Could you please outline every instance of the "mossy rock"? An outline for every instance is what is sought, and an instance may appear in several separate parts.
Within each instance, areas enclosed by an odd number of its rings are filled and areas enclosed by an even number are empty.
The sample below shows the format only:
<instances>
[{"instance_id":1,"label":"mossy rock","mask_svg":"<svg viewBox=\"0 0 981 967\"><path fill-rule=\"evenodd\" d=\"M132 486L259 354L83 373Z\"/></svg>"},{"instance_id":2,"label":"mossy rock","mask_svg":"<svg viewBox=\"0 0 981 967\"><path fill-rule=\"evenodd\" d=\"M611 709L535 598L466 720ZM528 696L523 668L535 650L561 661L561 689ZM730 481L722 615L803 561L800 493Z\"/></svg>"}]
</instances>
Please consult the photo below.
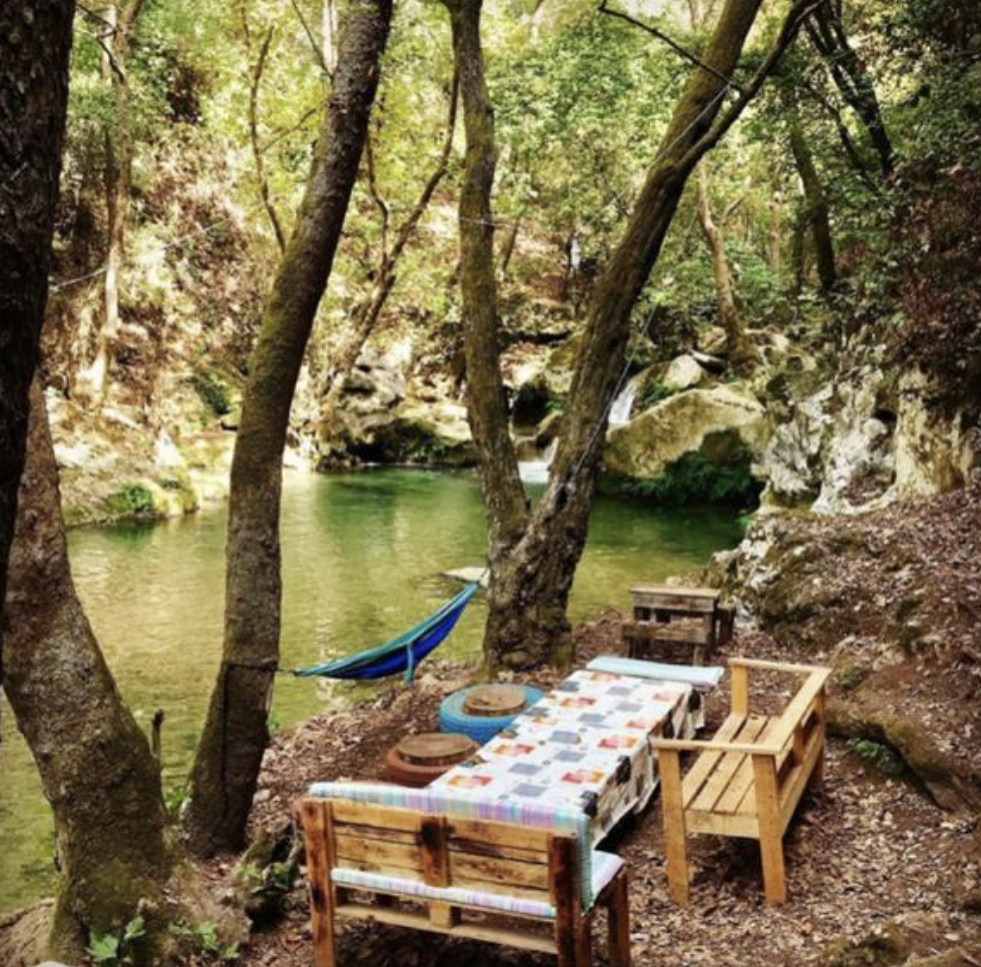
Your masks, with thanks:
<instances>
[{"instance_id":1,"label":"mossy rock","mask_svg":"<svg viewBox=\"0 0 981 967\"><path fill-rule=\"evenodd\" d=\"M841 938L828 945L817 961L818 967L893 967L904 962L913 948L908 934L894 924L887 924L882 930L874 932L859 941L853 941L847 938Z\"/></svg>"}]
</instances>

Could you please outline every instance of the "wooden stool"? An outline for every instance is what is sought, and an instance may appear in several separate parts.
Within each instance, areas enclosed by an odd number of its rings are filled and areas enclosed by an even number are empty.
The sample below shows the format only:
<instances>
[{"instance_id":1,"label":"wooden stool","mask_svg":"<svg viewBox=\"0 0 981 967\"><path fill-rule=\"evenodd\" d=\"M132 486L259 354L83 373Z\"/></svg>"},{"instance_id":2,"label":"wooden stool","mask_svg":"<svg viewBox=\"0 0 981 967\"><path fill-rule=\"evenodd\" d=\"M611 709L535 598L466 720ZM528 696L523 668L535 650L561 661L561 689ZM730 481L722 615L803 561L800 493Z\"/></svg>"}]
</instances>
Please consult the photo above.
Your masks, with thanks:
<instances>
[{"instance_id":1,"label":"wooden stool","mask_svg":"<svg viewBox=\"0 0 981 967\"><path fill-rule=\"evenodd\" d=\"M385 756L384 777L397 784L415 787L424 787L455 765L467 759L478 749L478 745L466 736L454 733L424 733L405 737Z\"/></svg>"}]
</instances>

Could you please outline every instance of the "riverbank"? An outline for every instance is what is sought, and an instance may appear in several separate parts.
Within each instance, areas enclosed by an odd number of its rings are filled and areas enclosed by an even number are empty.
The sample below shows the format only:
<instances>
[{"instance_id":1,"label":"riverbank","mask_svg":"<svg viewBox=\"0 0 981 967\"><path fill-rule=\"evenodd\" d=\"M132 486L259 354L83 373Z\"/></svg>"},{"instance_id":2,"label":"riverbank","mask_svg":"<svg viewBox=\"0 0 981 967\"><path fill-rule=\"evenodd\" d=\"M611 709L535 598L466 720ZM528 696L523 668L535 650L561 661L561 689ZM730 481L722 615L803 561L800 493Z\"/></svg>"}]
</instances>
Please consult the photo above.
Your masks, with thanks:
<instances>
[{"instance_id":1,"label":"riverbank","mask_svg":"<svg viewBox=\"0 0 981 967\"><path fill-rule=\"evenodd\" d=\"M975 613L981 605L981 491L977 488L850 518L799 516L760 521L737 551L718 556L709 573L743 604L741 626L727 653L829 664L835 669L829 711L832 725L824 793L810 799L787 835L790 902L776 911L763 905L756 844L699 837L691 841L694 874L692 906L683 912L666 898L660 811L656 805L619 832L610 844L630 865L633 955L638 967L664 964L787 967L806 963L828 967L975 967L981 959L981 711ZM464 684L467 676L450 666L434 669L415 695L395 688L366 709L316 719L277 740L266 762L254 818L257 828L281 823L290 803L315 779L378 778L383 754L406 731L432 729L439 699ZM382 962L393 967L441 967L445 964L545 966L546 958L357 924L343 930L340 962L353 967ZM242 956L245 967L305 965L310 955L307 900L302 883L287 895L280 922L256 933ZM579 662L619 648L618 615L578 628ZM709 731L722 718L729 697L722 691L709 702ZM770 681L764 683L763 702L787 697Z\"/></svg>"}]
</instances>

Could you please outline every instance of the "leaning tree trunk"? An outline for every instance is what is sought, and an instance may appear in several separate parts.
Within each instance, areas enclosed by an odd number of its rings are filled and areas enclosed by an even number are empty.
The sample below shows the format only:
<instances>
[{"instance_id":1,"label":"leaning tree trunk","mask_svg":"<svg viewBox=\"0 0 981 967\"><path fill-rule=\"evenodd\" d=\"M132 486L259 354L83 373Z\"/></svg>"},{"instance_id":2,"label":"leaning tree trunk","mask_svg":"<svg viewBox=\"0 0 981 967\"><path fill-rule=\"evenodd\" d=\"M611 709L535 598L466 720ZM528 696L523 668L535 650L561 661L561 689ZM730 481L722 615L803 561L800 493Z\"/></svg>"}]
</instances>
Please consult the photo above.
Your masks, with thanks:
<instances>
[{"instance_id":1,"label":"leaning tree trunk","mask_svg":"<svg viewBox=\"0 0 981 967\"><path fill-rule=\"evenodd\" d=\"M486 99L473 95L484 85L478 38L480 6L478 0L443 0L451 12L455 52L462 79L469 154L474 153L461 202L461 253L470 409L491 526L491 585L483 650L489 668L520 667L545 662L561 664L571 656L571 637L566 611L569 590L586 538L589 510L611 402L618 387L625 359L632 311L656 261L690 173L745 108L793 38L809 0L793 4L775 49L721 118L725 89L718 75L731 76L762 0L728 0L701 59L713 70L697 70L688 81L622 239L592 294L550 484L530 519L517 488L517 468L509 438L499 363L494 344L494 299L489 205L487 199L495 152Z\"/></svg>"},{"instance_id":2,"label":"leaning tree trunk","mask_svg":"<svg viewBox=\"0 0 981 967\"><path fill-rule=\"evenodd\" d=\"M139 912L147 921L149 938L162 936L165 928L160 912L161 892L171 868L159 768L145 736L122 701L77 596L70 572L60 500L58 477L42 391L36 382L31 393L30 432L4 618L4 632L7 640L5 691L39 770L45 794L54 812L61 872L48 953L74 963L83 956L90 937L118 931ZM153 952L144 948L141 961Z\"/></svg>"},{"instance_id":3,"label":"leaning tree trunk","mask_svg":"<svg viewBox=\"0 0 981 967\"><path fill-rule=\"evenodd\" d=\"M710 176L706 162L702 161L698 168L697 189L697 204L699 219L711 257L716 288L720 322L725 332L728 363L731 371L742 376L749 375L762 362L759 353L747 335L739 315L726 248L724 229L727 215L717 222L712 209L710 187Z\"/></svg>"},{"instance_id":4,"label":"leaning tree trunk","mask_svg":"<svg viewBox=\"0 0 981 967\"><path fill-rule=\"evenodd\" d=\"M392 15L392 0L350 0L345 12L331 98L302 204L265 309L258 339L252 357L232 466L226 562L225 634L222 661L192 773L188 831L191 850L202 856L242 847L246 824L268 736L267 721L279 651L281 592L279 526L283 455L292 399L317 308L326 287L361 158Z\"/></svg>"},{"instance_id":5,"label":"leaning tree trunk","mask_svg":"<svg viewBox=\"0 0 981 967\"><path fill-rule=\"evenodd\" d=\"M0 602L5 594L9 555L15 527L19 486L24 464L28 425L29 391L36 364L39 339L47 297L51 247L57 203L68 90L68 70L75 0L27 0L0 6L0 238ZM0 686L3 682L3 637L0 629Z\"/></svg>"},{"instance_id":6,"label":"leaning tree trunk","mask_svg":"<svg viewBox=\"0 0 981 967\"><path fill-rule=\"evenodd\" d=\"M789 134L791 150L801 183L806 207L805 220L809 228L814 247L818 278L822 292L827 295L833 292L837 284L837 271L833 235L831 227L829 206L805 134L795 110L791 115Z\"/></svg>"},{"instance_id":7,"label":"leaning tree trunk","mask_svg":"<svg viewBox=\"0 0 981 967\"><path fill-rule=\"evenodd\" d=\"M895 166L894 150L887 130L873 82L864 63L850 43L841 14L839 5L829 1L817 7L807 26L809 37L824 61L829 73L842 96L862 122L875 149L883 176L888 179L893 173Z\"/></svg>"}]
</instances>

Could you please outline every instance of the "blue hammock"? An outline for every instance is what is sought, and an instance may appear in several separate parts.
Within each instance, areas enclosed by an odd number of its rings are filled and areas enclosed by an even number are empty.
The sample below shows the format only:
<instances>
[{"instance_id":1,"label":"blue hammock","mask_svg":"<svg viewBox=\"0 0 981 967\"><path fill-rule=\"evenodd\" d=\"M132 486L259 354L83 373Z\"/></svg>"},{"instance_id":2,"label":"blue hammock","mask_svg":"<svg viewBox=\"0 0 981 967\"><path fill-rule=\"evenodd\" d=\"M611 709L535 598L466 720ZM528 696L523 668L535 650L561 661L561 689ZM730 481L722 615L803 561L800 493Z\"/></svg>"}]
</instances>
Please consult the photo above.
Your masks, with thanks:
<instances>
[{"instance_id":1,"label":"blue hammock","mask_svg":"<svg viewBox=\"0 0 981 967\"><path fill-rule=\"evenodd\" d=\"M307 668L293 670L293 674L299 677L321 676L336 679L353 679L364 680L380 678L404 672L406 681L411 683L414 677L416 666L441 644L450 633L469 602L479 588L479 584L471 584L418 625L389 642L338 660Z\"/></svg>"}]
</instances>

